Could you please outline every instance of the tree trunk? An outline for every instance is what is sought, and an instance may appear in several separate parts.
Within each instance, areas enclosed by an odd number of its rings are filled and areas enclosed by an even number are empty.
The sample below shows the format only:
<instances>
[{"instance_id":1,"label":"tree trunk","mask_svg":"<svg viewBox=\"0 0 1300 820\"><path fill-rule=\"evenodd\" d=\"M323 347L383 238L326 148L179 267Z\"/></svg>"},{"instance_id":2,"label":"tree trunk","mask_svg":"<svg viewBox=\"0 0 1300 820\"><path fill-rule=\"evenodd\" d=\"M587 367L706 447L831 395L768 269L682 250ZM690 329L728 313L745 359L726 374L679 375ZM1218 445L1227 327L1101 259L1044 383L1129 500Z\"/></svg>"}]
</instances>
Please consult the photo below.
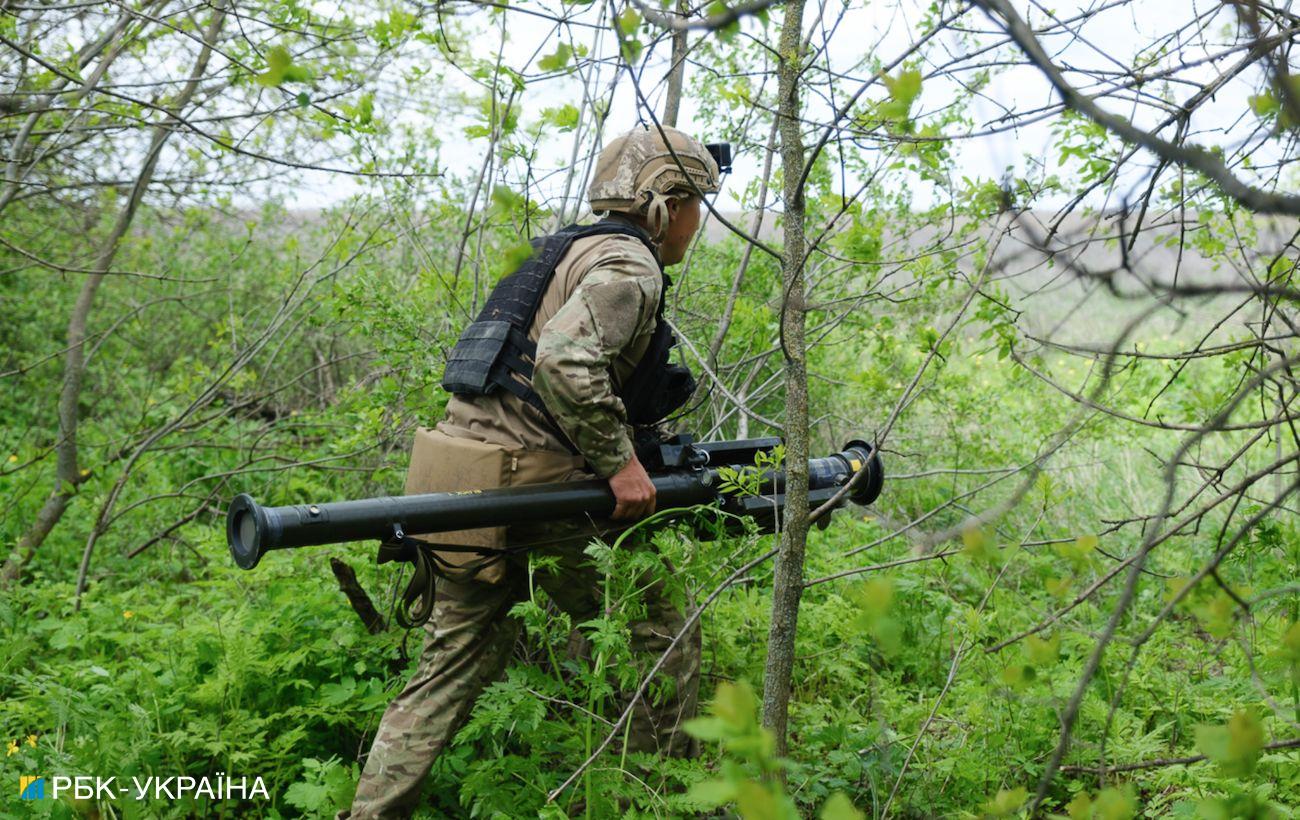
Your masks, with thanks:
<instances>
[{"instance_id":1,"label":"tree trunk","mask_svg":"<svg viewBox=\"0 0 1300 820\"><path fill-rule=\"evenodd\" d=\"M17 546L0 571L0 589L16 582L31 559L65 512L77 488L88 476L79 469L77 442L80 391L85 373L85 343L88 318L97 292L113 262L122 240L130 228L143 196L151 181L163 147L175 127L170 117L155 127L144 161L128 197L110 232L103 242L75 303L69 320L63 379L58 407L60 437L56 447L56 485L39 512L34 523L20 538ZM168 112L174 117L190 103L206 68L226 11L219 6L205 34L204 43L189 79Z\"/></svg>"},{"instance_id":2,"label":"tree trunk","mask_svg":"<svg viewBox=\"0 0 1300 820\"><path fill-rule=\"evenodd\" d=\"M800 129L797 84L800 72L803 0L787 2L779 46L778 109L784 198L783 299L781 325L786 387L785 434L786 503L781 542L774 572L773 602L763 692L763 725L775 735L777 756L785 755L787 747L787 723L799 606L803 588L803 571L808 522L808 467L809 445L807 380L805 355L804 200L801 185L804 151Z\"/></svg>"},{"instance_id":3,"label":"tree trunk","mask_svg":"<svg viewBox=\"0 0 1300 820\"><path fill-rule=\"evenodd\" d=\"M684 28L673 31L671 59L665 104L662 122L665 126L676 127L679 113L687 51L688 30ZM677 13L684 22L690 7L685 0L677 0Z\"/></svg>"},{"instance_id":4,"label":"tree trunk","mask_svg":"<svg viewBox=\"0 0 1300 820\"><path fill-rule=\"evenodd\" d=\"M155 127L144 164L132 190L132 197L123 213L125 219L117 238L124 234L137 207L152 178L163 147L173 132L174 124L171 119L179 120L179 116L190 103L205 75L214 45L222 27L226 13L224 0L218 0L214 14L205 30L201 48L186 83L168 108L169 117ZM136 452L125 470L115 483L89 535L79 567L75 596L77 610L86 585L90 562L98 536L104 531L113 506L124 485L134 461L153 441L150 441ZM116 252L117 242L113 241L112 250ZM107 264L102 269L107 270Z\"/></svg>"}]
</instances>

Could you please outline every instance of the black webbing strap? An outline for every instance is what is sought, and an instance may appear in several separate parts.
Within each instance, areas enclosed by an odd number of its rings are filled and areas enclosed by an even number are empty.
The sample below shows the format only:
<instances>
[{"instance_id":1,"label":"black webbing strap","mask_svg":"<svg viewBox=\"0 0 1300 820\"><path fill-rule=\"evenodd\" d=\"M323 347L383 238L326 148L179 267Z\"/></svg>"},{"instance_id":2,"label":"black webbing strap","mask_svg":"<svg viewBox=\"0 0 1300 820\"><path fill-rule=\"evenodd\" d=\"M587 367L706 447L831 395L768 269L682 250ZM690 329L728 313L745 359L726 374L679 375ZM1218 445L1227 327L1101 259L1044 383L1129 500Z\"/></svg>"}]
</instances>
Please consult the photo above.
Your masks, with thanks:
<instances>
[{"instance_id":1,"label":"black webbing strap","mask_svg":"<svg viewBox=\"0 0 1300 820\"><path fill-rule=\"evenodd\" d=\"M513 373L524 373L531 380L532 364L511 354L507 351L500 360L508 369L496 383L541 414L552 432L571 455L578 456L582 454L572 442L531 385L514 378ZM528 368L524 372L521 368Z\"/></svg>"},{"instance_id":2,"label":"black webbing strap","mask_svg":"<svg viewBox=\"0 0 1300 820\"><path fill-rule=\"evenodd\" d=\"M582 455L531 385L537 345L529 339L528 334L545 293L550 287L559 264L576 240L597 235L619 234L636 238L655 254L655 249L643 231L632 225L609 219L590 225L571 225L544 239L536 257L497 286L479 317L479 321L504 319L510 322L509 340L490 375L490 380L539 412L551 430L571 455Z\"/></svg>"},{"instance_id":3,"label":"black webbing strap","mask_svg":"<svg viewBox=\"0 0 1300 820\"><path fill-rule=\"evenodd\" d=\"M535 255L498 283L475 321L506 321L526 335L559 264L567 253L574 241L596 235L619 234L639 239L658 258L653 245L644 232L632 224L608 219L589 225L570 225L542 239Z\"/></svg>"},{"instance_id":4,"label":"black webbing strap","mask_svg":"<svg viewBox=\"0 0 1300 820\"><path fill-rule=\"evenodd\" d=\"M408 537L398 528L390 539L381 542L377 557L378 566L390 562L407 562L413 564L413 573L393 613L394 620L404 629L410 629L424 625L433 614L436 592L436 579L440 577L458 582L470 581L480 571L510 554L511 550L486 547L466 547L451 545L434 545ZM463 566L454 565L438 555L438 551L455 552L473 552L483 556L483 560Z\"/></svg>"}]
</instances>

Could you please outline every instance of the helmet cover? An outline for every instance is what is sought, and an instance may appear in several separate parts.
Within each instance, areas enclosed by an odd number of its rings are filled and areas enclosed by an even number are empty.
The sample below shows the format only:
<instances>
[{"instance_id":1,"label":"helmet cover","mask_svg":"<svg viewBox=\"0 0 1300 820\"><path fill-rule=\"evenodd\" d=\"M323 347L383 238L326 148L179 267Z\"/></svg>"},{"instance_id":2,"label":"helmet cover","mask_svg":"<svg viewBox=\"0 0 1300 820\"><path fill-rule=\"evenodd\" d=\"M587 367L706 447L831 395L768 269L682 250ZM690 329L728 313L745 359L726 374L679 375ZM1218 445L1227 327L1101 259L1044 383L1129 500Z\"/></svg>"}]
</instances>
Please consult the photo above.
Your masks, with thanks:
<instances>
[{"instance_id":1,"label":"helmet cover","mask_svg":"<svg viewBox=\"0 0 1300 820\"><path fill-rule=\"evenodd\" d=\"M662 137L659 128L639 126L617 138L604 148L599 156L588 193L589 206L596 212L618 212L648 216L653 234L660 235L667 221L665 200L674 195L716 193L719 189L719 168L703 144L675 128L662 125Z\"/></svg>"}]
</instances>

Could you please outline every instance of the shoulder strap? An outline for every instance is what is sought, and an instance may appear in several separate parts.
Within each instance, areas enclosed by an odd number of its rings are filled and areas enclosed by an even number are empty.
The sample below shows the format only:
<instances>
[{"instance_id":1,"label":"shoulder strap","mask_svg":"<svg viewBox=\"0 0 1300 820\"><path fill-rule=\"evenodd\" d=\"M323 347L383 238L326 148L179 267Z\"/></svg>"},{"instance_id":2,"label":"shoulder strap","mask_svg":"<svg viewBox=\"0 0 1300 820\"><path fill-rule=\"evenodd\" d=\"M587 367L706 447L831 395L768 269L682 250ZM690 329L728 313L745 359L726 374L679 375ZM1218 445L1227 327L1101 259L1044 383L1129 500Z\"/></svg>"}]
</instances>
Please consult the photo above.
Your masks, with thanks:
<instances>
[{"instance_id":1,"label":"shoulder strap","mask_svg":"<svg viewBox=\"0 0 1300 820\"><path fill-rule=\"evenodd\" d=\"M477 321L506 321L526 335L560 263L576 240L597 235L617 234L631 236L642 241L654 255L654 247L647 235L632 224L608 219L589 225L570 225L543 239L537 252L518 269L499 282L478 317Z\"/></svg>"},{"instance_id":2,"label":"shoulder strap","mask_svg":"<svg viewBox=\"0 0 1300 820\"><path fill-rule=\"evenodd\" d=\"M536 345L528 337L544 294L553 281L558 266L576 240L592 236L614 234L630 236L642 242L658 262L658 256L649 237L635 225L620 220L605 219L591 225L569 225L537 242L534 254L514 271L497 283L475 322L465 329L449 356L441 385L450 392L467 395L486 395L504 389L539 411L567 449L577 452L531 385ZM658 311L662 313L662 293Z\"/></svg>"}]
</instances>

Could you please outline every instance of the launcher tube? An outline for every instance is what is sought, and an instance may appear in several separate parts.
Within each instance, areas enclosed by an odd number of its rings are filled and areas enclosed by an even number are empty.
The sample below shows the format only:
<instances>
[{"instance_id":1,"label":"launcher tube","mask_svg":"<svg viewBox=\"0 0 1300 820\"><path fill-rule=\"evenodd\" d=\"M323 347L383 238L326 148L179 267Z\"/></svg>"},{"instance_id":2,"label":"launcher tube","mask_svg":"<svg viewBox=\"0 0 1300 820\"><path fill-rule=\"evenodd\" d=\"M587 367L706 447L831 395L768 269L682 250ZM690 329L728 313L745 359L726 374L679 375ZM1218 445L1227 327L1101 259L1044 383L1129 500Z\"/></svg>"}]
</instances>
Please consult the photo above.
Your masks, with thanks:
<instances>
[{"instance_id":1,"label":"launcher tube","mask_svg":"<svg viewBox=\"0 0 1300 820\"><path fill-rule=\"evenodd\" d=\"M367 540L386 540L398 534L424 534L513 524L544 522L585 517L608 518L615 508L615 499L605 480L586 480L450 493L440 493L273 507L260 506L248 493L236 496L227 513L227 540L232 557L241 568L253 569L267 551ZM870 445L853 441L841 453L809 461L810 491L840 486L860 468L871 471L849 497L860 505L872 502L879 493L884 474ZM717 468L676 470L650 476L656 490L656 505L661 508L686 507L723 500ZM778 472L764 476L763 493L783 493L784 473Z\"/></svg>"}]
</instances>

